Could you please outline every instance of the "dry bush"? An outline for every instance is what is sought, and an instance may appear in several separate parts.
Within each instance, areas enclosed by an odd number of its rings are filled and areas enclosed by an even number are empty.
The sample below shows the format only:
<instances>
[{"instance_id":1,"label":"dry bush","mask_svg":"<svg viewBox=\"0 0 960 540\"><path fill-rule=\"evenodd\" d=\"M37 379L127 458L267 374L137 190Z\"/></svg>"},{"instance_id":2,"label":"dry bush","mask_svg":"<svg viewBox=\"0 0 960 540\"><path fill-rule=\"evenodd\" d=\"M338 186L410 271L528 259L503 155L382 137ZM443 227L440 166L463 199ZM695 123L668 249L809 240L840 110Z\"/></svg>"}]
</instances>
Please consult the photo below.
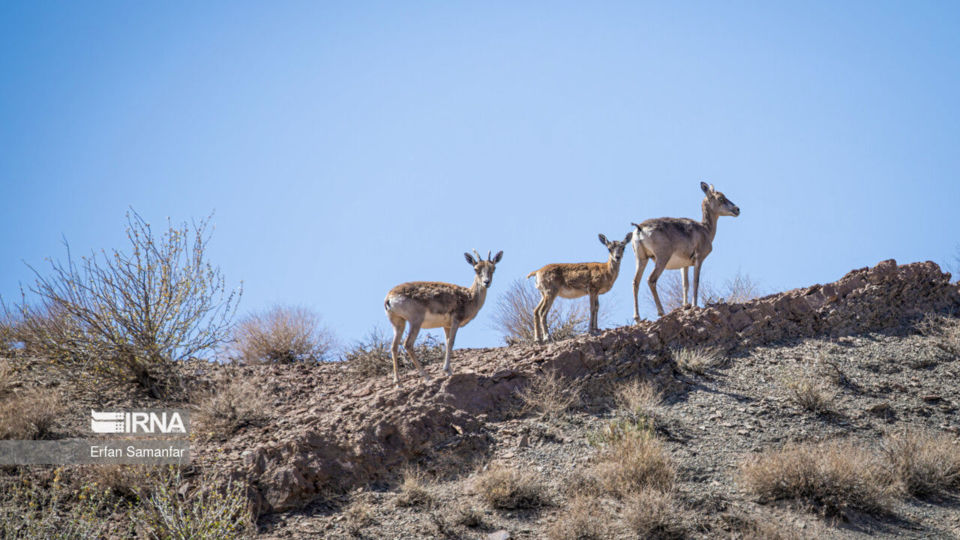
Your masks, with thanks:
<instances>
[{"instance_id":1,"label":"dry bush","mask_svg":"<svg viewBox=\"0 0 960 540\"><path fill-rule=\"evenodd\" d=\"M807 538L823 538L829 536L818 525L804 523L805 534L803 534L784 520L770 515L760 515L739 512L735 513L728 513L721 516L724 522L728 524L735 537L744 540L803 540Z\"/></svg>"},{"instance_id":2,"label":"dry bush","mask_svg":"<svg viewBox=\"0 0 960 540\"><path fill-rule=\"evenodd\" d=\"M361 536L362 529L371 525L374 523L374 515L373 510L370 504L363 500L356 500L343 512L346 519L346 527L349 533L354 536Z\"/></svg>"},{"instance_id":3,"label":"dry bush","mask_svg":"<svg viewBox=\"0 0 960 540\"><path fill-rule=\"evenodd\" d=\"M667 491L672 488L676 475L676 467L661 443L648 432L639 431L618 439L606 445L588 474L600 491L620 497L625 497L642 489L649 488Z\"/></svg>"},{"instance_id":4,"label":"dry bush","mask_svg":"<svg viewBox=\"0 0 960 540\"><path fill-rule=\"evenodd\" d=\"M610 523L610 516L601 511L603 503L596 498L588 497L575 497L566 506L560 516L547 530L547 537L556 540L600 540L613 537L615 533Z\"/></svg>"},{"instance_id":5,"label":"dry bush","mask_svg":"<svg viewBox=\"0 0 960 540\"><path fill-rule=\"evenodd\" d=\"M254 382L236 375L223 379L211 390L196 397L193 417L199 426L197 433L205 433L207 437L225 439L247 425L261 425L269 419L272 406L272 400L262 387Z\"/></svg>"},{"instance_id":6,"label":"dry bush","mask_svg":"<svg viewBox=\"0 0 960 540\"><path fill-rule=\"evenodd\" d=\"M379 327L375 327L368 333L367 337L356 343L352 349L346 351L343 356L343 360L354 375L362 379L388 375L392 373L393 367L390 349L392 338L388 339ZM422 334L413 348L418 361L423 365L442 362L445 352L445 344L430 334ZM398 362L402 372L409 361L401 344L398 350Z\"/></svg>"},{"instance_id":7,"label":"dry bush","mask_svg":"<svg viewBox=\"0 0 960 540\"><path fill-rule=\"evenodd\" d=\"M663 396L659 389L651 382L643 380L635 380L631 382L621 384L616 390L615 397L618 407L629 415L650 417L663 404Z\"/></svg>"},{"instance_id":8,"label":"dry bush","mask_svg":"<svg viewBox=\"0 0 960 540\"><path fill-rule=\"evenodd\" d=\"M783 385L787 391L789 399L798 406L808 411L820 414L826 414L834 411L837 393L835 388L827 381L825 376L818 373L811 365L805 365L798 369L788 370L783 376Z\"/></svg>"},{"instance_id":9,"label":"dry bush","mask_svg":"<svg viewBox=\"0 0 960 540\"><path fill-rule=\"evenodd\" d=\"M254 521L248 502L246 485L238 481L217 479L209 475L202 475L194 482L195 488L187 492L185 482L178 469L171 468L163 474L158 475L149 490L151 494L140 499L139 504L131 508L129 517L142 536L158 540L174 539L225 540L249 537L254 530Z\"/></svg>"},{"instance_id":10,"label":"dry bush","mask_svg":"<svg viewBox=\"0 0 960 540\"><path fill-rule=\"evenodd\" d=\"M887 435L883 440L882 450L894 479L900 483L909 494L919 497L926 497L960 489L960 447L955 437L918 430L907 430Z\"/></svg>"},{"instance_id":11,"label":"dry bush","mask_svg":"<svg viewBox=\"0 0 960 540\"><path fill-rule=\"evenodd\" d=\"M500 465L495 463L475 478L474 487L479 496L491 507L495 509L505 510L538 508L547 504L546 488L539 477L534 473Z\"/></svg>"},{"instance_id":12,"label":"dry bush","mask_svg":"<svg viewBox=\"0 0 960 540\"><path fill-rule=\"evenodd\" d=\"M555 371L551 370L540 374L532 379L526 386L516 392L523 404L522 413L533 411L538 411L542 418L561 418L565 412L580 403L581 382L572 381L561 376Z\"/></svg>"},{"instance_id":13,"label":"dry bush","mask_svg":"<svg viewBox=\"0 0 960 540\"><path fill-rule=\"evenodd\" d=\"M683 523L683 510L679 506L671 493L649 488L644 488L631 495L625 501L626 509L624 515L625 520L632 531L636 533L639 538L658 539L684 538L686 533Z\"/></svg>"},{"instance_id":14,"label":"dry bush","mask_svg":"<svg viewBox=\"0 0 960 540\"><path fill-rule=\"evenodd\" d=\"M409 469L404 471L403 478L396 501L397 507L430 507L434 505L435 501L432 488L426 480L424 474L414 469Z\"/></svg>"},{"instance_id":15,"label":"dry bush","mask_svg":"<svg viewBox=\"0 0 960 540\"><path fill-rule=\"evenodd\" d=\"M747 459L741 466L740 477L742 484L762 501L791 500L819 509L824 514L834 516L845 516L851 509L874 514L886 513L896 489L891 485L889 475L877 455L849 442L831 442L820 444L791 444L777 450L771 450Z\"/></svg>"},{"instance_id":16,"label":"dry bush","mask_svg":"<svg viewBox=\"0 0 960 540\"><path fill-rule=\"evenodd\" d=\"M0 359L0 400L3 400L11 394L16 384L16 376L10 362L5 359Z\"/></svg>"},{"instance_id":17,"label":"dry bush","mask_svg":"<svg viewBox=\"0 0 960 540\"><path fill-rule=\"evenodd\" d=\"M493 325L496 330L500 331L507 345L534 343L534 320L533 313L542 296L531 279L524 280L518 279L513 282L508 290L499 297L494 310ZM561 341L584 333L588 330L589 316L589 306L588 299L567 302L555 301L547 318L547 328L550 341ZM598 315L598 326L602 320L606 320L606 311L602 303Z\"/></svg>"},{"instance_id":18,"label":"dry bush","mask_svg":"<svg viewBox=\"0 0 960 540\"><path fill-rule=\"evenodd\" d=\"M102 488L109 489L110 493L131 501L135 501L139 499L149 497L157 480L157 475L162 473L152 466L140 465L92 465L84 471L84 477L87 482Z\"/></svg>"},{"instance_id":19,"label":"dry bush","mask_svg":"<svg viewBox=\"0 0 960 540\"><path fill-rule=\"evenodd\" d=\"M481 528L485 526L484 516L482 512L469 502L461 500L453 503L451 508L452 518L451 520L454 524L470 528Z\"/></svg>"},{"instance_id":20,"label":"dry bush","mask_svg":"<svg viewBox=\"0 0 960 540\"><path fill-rule=\"evenodd\" d=\"M234 342L231 347L231 354L237 361L247 363L278 363L317 362L324 361L335 346L334 336L330 330L322 326L318 315L303 307L276 306L267 311L250 315L238 322L234 335Z\"/></svg>"},{"instance_id":21,"label":"dry bush","mask_svg":"<svg viewBox=\"0 0 960 540\"><path fill-rule=\"evenodd\" d=\"M704 375L709 369L719 366L724 361L724 357L719 349L712 347L684 347L673 350L673 355L676 365L682 370L700 375Z\"/></svg>"},{"instance_id":22,"label":"dry bush","mask_svg":"<svg viewBox=\"0 0 960 540\"><path fill-rule=\"evenodd\" d=\"M52 389L31 389L11 395L0 401L0 440L30 440L47 438L51 433L63 408L60 392Z\"/></svg>"},{"instance_id":23,"label":"dry bush","mask_svg":"<svg viewBox=\"0 0 960 540\"><path fill-rule=\"evenodd\" d=\"M129 252L112 249L74 260L67 244L66 262L51 262L50 275L44 276L34 268L35 282L30 291L36 296L37 302L30 306L24 293L19 309L26 345L41 348L44 356L80 375L82 366L92 368L94 376L134 381L155 397L163 397L175 389L170 387L173 361L212 353L227 337L240 292L228 292L221 271L207 262L208 220L175 226L168 221L165 233L155 235L150 225L136 211L127 213Z\"/></svg>"},{"instance_id":24,"label":"dry bush","mask_svg":"<svg viewBox=\"0 0 960 540\"><path fill-rule=\"evenodd\" d=\"M760 286L748 275L738 271L733 278L726 280L723 287L717 288L709 280L700 279L698 294L698 304L703 307L709 304L722 302L729 303L742 303L757 298L762 295ZM667 313L682 307L683 293L681 271L671 272L663 273L657 283L658 294L664 309ZM693 279L691 270L690 275L688 295L688 301L692 304ZM645 295L646 301L649 307L655 311L656 307L652 295Z\"/></svg>"}]
</instances>

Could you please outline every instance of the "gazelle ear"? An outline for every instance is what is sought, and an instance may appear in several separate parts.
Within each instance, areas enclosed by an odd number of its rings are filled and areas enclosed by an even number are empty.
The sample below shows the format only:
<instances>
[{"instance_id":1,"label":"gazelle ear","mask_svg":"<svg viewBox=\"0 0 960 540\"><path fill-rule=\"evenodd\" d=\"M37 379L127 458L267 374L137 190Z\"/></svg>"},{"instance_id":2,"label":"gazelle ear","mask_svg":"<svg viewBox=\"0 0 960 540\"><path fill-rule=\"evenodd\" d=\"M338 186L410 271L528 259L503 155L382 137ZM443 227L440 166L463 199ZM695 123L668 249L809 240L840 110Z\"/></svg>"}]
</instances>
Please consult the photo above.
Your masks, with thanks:
<instances>
[{"instance_id":1,"label":"gazelle ear","mask_svg":"<svg viewBox=\"0 0 960 540\"><path fill-rule=\"evenodd\" d=\"M630 243L631 238L633 234L633 231L629 231L631 232L628 232L623 241L624 244L626 244Z\"/></svg>"},{"instance_id":2,"label":"gazelle ear","mask_svg":"<svg viewBox=\"0 0 960 540\"><path fill-rule=\"evenodd\" d=\"M466 260L471 266L475 266L476 262L470 254L465 252L464 256Z\"/></svg>"},{"instance_id":3,"label":"gazelle ear","mask_svg":"<svg viewBox=\"0 0 960 540\"><path fill-rule=\"evenodd\" d=\"M712 186L711 186L706 183L702 181L701 180L700 185L700 186L702 190L705 194L710 194L713 190Z\"/></svg>"},{"instance_id":4,"label":"gazelle ear","mask_svg":"<svg viewBox=\"0 0 960 540\"><path fill-rule=\"evenodd\" d=\"M598 237L601 243L605 245L605 247L608 243L608 241L604 234L599 234Z\"/></svg>"},{"instance_id":5,"label":"gazelle ear","mask_svg":"<svg viewBox=\"0 0 960 540\"><path fill-rule=\"evenodd\" d=\"M495 264L499 263L501 260L503 255L503 251L501 249L494 257L492 262Z\"/></svg>"}]
</instances>

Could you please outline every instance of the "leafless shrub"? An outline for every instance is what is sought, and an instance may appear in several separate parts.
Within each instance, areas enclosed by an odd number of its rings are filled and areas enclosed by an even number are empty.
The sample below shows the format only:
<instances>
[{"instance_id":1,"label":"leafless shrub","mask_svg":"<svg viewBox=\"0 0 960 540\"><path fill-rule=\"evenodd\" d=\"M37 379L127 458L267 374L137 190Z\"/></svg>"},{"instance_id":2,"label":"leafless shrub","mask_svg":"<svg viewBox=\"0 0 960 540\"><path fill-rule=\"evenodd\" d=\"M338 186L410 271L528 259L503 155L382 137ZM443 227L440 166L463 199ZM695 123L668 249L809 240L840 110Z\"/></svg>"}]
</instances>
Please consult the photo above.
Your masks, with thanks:
<instances>
[{"instance_id":1,"label":"leafless shrub","mask_svg":"<svg viewBox=\"0 0 960 540\"><path fill-rule=\"evenodd\" d=\"M481 498L491 507L495 509L505 510L537 508L547 504L546 489L541 480L533 473L503 466L498 464L493 464L488 469L477 476L474 483L474 487Z\"/></svg>"},{"instance_id":2,"label":"leafless shrub","mask_svg":"<svg viewBox=\"0 0 960 540\"><path fill-rule=\"evenodd\" d=\"M373 510L370 504L363 500L358 500L349 505L344 513L346 520L346 527L349 533L353 536L361 536L361 531L374 523Z\"/></svg>"},{"instance_id":3,"label":"leafless shrub","mask_svg":"<svg viewBox=\"0 0 960 540\"><path fill-rule=\"evenodd\" d=\"M627 436L621 437L608 444L601 452L597 461L589 472L595 481L596 486L602 491L622 498L645 488L667 491L672 488L676 474L675 465L661 443L648 432L636 431Z\"/></svg>"},{"instance_id":4,"label":"leafless shrub","mask_svg":"<svg viewBox=\"0 0 960 540\"><path fill-rule=\"evenodd\" d=\"M818 374L812 365L805 365L797 369L786 371L783 376L783 383L792 402L805 410L819 414L834 412L837 392L835 388L827 381L825 376Z\"/></svg>"},{"instance_id":5,"label":"leafless shrub","mask_svg":"<svg viewBox=\"0 0 960 540\"><path fill-rule=\"evenodd\" d=\"M404 472L403 477L396 503L397 507L431 507L436 502L430 486L421 472L414 469L409 469Z\"/></svg>"},{"instance_id":6,"label":"leafless shrub","mask_svg":"<svg viewBox=\"0 0 960 540\"><path fill-rule=\"evenodd\" d=\"M534 310L542 297L531 280L517 280L513 282L508 290L499 297L494 312L494 328L502 333L506 345L534 343ZM547 328L550 341L560 341L585 333L589 322L589 305L587 300L581 300L566 302L561 299L555 302L547 318ZM597 319L605 319L605 310L602 303Z\"/></svg>"},{"instance_id":7,"label":"leafless shrub","mask_svg":"<svg viewBox=\"0 0 960 540\"><path fill-rule=\"evenodd\" d=\"M919 497L926 497L960 489L960 447L955 437L918 430L909 429L887 435L883 440L882 447L883 454L895 479L900 482L909 494Z\"/></svg>"},{"instance_id":8,"label":"leafless shrub","mask_svg":"<svg viewBox=\"0 0 960 540\"><path fill-rule=\"evenodd\" d=\"M59 391L48 389L30 389L22 392L9 395L0 402L0 440L20 440L43 439L50 435L62 409L61 397Z\"/></svg>"},{"instance_id":9,"label":"leafless shrub","mask_svg":"<svg viewBox=\"0 0 960 540\"><path fill-rule=\"evenodd\" d=\"M366 338L356 343L353 348L345 352L343 358L352 373L357 377L363 379L392 374L392 361L390 349L392 338L388 339L379 327L375 327L368 334ZM418 361L423 365L440 362L444 357L446 345L431 335L425 335L418 339L414 352ZM409 362L401 345L398 349L398 357L401 368Z\"/></svg>"},{"instance_id":10,"label":"leafless shrub","mask_svg":"<svg viewBox=\"0 0 960 540\"><path fill-rule=\"evenodd\" d=\"M207 437L225 439L245 426L261 424L269 419L272 406L271 400L262 387L251 381L235 374L231 377L225 377L211 390L196 397L193 417L199 425L198 433L205 433Z\"/></svg>"},{"instance_id":11,"label":"leafless shrub","mask_svg":"<svg viewBox=\"0 0 960 540\"><path fill-rule=\"evenodd\" d=\"M649 488L643 488L629 496L625 502L626 506L625 519L631 530L636 533L639 538L662 539L684 538L686 533L683 523L683 511L679 506L671 493Z\"/></svg>"},{"instance_id":12,"label":"leafless shrub","mask_svg":"<svg viewBox=\"0 0 960 540\"><path fill-rule=\"evenodd\" d=\"M610 523L608 515L601 511L602 502L592 497L576 497L567 504L558 520L553 523L547 531L547 537L556 540L600 540L613 537L615 533Z\"/></svg>"},{"instance_id":13,"label":"leafless shrub","mask_svg":"<svg viewBox=\"0 0 960 540\"><path fill-rule=\"evenodd\" d=\"M160 478L152 487L150 495L144 498L130 511L130 518L142 535L156 540L177 539L236 539L248 537L253 529L253 517L247 502L245 485L238 481L215 479L211 476L201 476L196 489L184 496L184 480L177 469Z\"/></svg>"},{"instance_id":14,"label":"leafless shrub","mask_svg":"<svg viewBox=\"0 0 960 540\"><path fill-rule=\"evenodd\" d=\"M36 278L31 291L40 301L34 306L27 305L26 294L18 307L28 339L44 350L45 356L77 371L84 367L93 368L95 375L135 381L155 397L167 396L172 361L209 354L226 339L240 292L228 292L220 270L207 262L208 220L176 226L168 222L167 231L156 237L151 227L138 213L132 211L127 214L127 234L131 251L109 250L75 260L67 244L66 262L51 262L49 278L33 268Z\"/></svg>"},{"instance_id":15,"label":"leafless shrub","mask_svg":"<svg viewBox=\"0 0 960 540\"><path fill-rule=\"evenodd\" d=\"M538 411L542 418L561 418L566 411L580 403L580 396L581 384L562 377L554 371L548 371L533 378L528 385L516 392L523 404L522 412Z\"/></svg>"},{"instance_id":16,"label":"leafless shrub","mask_svg":"<svg viewBox=\"0 0 960 540\"><path fill-rule=\"evenodd\" d=\"M286 363L323 361L334 348L335 342L332 332L321 325L319 316L304 307L276 306L264 312L251 314L237 324L231 349L232 354L238 361L246 363Z\"/></svg>"},{"instance_id":17,"label":"leafless shrub","mask_svg":"<svg viewBox=\"0 0 960 540\"><path fill-rule=\"evenodd\" d=\"M720 350L714 347L684 347L673 350L673 355L676 365L682 370L700 375L706 374L709 369L719 366L723 362L724 358Z\"/></svg>"},{"instance_id":18,"label":"leafless shrub","mask_svg":"<svg viewBox=\"0 0 960 540\"><path fill-rule=\"evenodd\" d=\"M790 444L781 449L768 451L748 459L741 465L740 478L743 485L763 502L782 500L791 500L814 507L829 516L845 516L852 510L876 514L888 513L891 500L896 491L891 485L889 477L877 455L849 442L831 442L822 444Z\"/></svg>"},{"instance_id":19,"label":"leafless shrub","mask_svg":"<svg viewBox=\"0 0 960 540\"><path fill-rule=\"evenodd\" d=\"M14 371L9 361L5 359L0 359L0 400L3 400L11 394L16 383L16 379Z\"/></svg>"}]
</instances>

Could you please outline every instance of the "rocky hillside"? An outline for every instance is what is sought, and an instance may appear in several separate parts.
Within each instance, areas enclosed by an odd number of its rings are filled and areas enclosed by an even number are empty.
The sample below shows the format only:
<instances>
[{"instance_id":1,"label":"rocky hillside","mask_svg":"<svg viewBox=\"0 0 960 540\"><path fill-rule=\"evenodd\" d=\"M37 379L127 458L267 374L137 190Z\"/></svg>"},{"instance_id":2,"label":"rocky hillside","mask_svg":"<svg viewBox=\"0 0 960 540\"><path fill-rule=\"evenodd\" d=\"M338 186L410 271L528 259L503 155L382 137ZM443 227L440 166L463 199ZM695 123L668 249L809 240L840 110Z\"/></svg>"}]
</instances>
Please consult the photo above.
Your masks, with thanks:
<instances>
[{"instance_id":1,"label":"rocky hillside","mask_svg":"<svg viewBox=\"0 0 960 540\"><path fill-rule=\"evenodd\" d=\"M657 429L677 467L683 509L701 516L687 534L712 536L732 505L757 505L736 481L737 466L749 453L779 446L788 441L811 441L849 436L870 442L895 427L924 425L935 430L958 432L957 349L937 335L917 335L916 325L936 314L947 315L936 332L949 332L960 306L960 289L932 262L902 265L889 261L851 272L836 282L772 295L746 303L677 311L657 320L549 345L455 351L455 376L443 379L434 365L430 385L415 379L410 371L399 390L386 378L357 380L344 365L249 367L244 375L267 386L275 399L274 420L262 428L250 427L213 449L200 447L197 461L250 481L250 495L266 534L281 536L319 528L329 533L408 536L446 534L470 536L500 526L517 536L540 537L569 497L560 487L598 451L590 436L614 414L611 389L619 382L638 378L655 382L666 397ZM486 529L446 524L434 513L388 504L404 469L414 465L426 472L445 505L471 496L470 474L494 461L542 472L550 500L532 515L487 514ZM922 505L899 510L891 516L849 528L841 525L832 532L886 532L922 536L958 533L960 522L940 519L956 513L952 506ZM525 410L517 391L553 372L579 393L579 405L551 420ZM832 384L829 408L814 413L790 402L791 382L806 373ZM678 366L678 351L710 346L721 360L701 366ZM359 526L340 513L367 499L373 509L368 525ZM806 523L802 511L789 518Z\"/></svg>"},{"instance_id":2,"label":"rocky hillside","mask_svg":"<svg viewBox=\"0 0 960 540\"><path fill-rule=\"evenodd\" d=\"M455 350L453 377L444 378L436 365L428 367L434 382L423 383L408 368L400 389L388 377L362 378L344 364L246 366L231 374L266 396L263 420L244 424L227 438L196 441L195 467L242 481L264 537L472 538L683 537L841 537L890 536L954 538L960 535L960 509L954 496L960 487L960 423L955 410L960 401L960 288L932 262L901 265L887 260L874 267L855 270L833 283L794 290L743 303L675 311L659 319L543 346ZM835 474L854 491L832 494L835 481L804 478L798 495L784 490L790 475L757 458L799 444L828 450L836 443L841 457L860 456ZM947 472L934 489L916 489L892 463L895 442L934 436L946 453L936 466ZM221 365L188 364L187 378L212 384L227 370ZM626 461L624 448L644 457ZM798 453L785 461L802 463Z\"/></svg>"}]
</instances>

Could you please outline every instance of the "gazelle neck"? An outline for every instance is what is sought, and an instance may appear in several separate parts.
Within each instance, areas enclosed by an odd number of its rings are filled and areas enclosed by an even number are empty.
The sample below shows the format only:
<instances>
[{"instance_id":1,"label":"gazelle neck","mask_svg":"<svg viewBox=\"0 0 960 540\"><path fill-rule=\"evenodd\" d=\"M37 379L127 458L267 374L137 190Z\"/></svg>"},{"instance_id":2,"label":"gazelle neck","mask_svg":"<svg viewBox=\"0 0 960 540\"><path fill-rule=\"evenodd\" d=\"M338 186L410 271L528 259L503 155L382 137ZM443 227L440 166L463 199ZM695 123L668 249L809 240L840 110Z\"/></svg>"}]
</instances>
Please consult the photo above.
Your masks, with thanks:
<instances>
[{"instance_id":1,"label":"gazelle neck","mask_svg":"<svg viewBox=\"0 0 960 540\"><path fill-rule=\"evenodd\" d=\"M615 260L612 254L608 257L607 266L607 270L615 279L618 274L620 264L622 261L622 256L620 261Z\"/></svg>"},{"instance_id":2,"label":"gazelle neck","mask_svg":"<svg viewBox=\"0 0 960 540\"><path fill-rule=\"evenodd\" d=\"M719 214L708 204L708 200L705 198L702 203L702 210L703 216L702 225L706 228L709 239L712 242L715 236Z\"/></svg>"},{"instance_id":3,"label":"gazelle neck","mask_svg":"<svg viewBox=\"0 0 960 540\"><path fill-rule=\"evenodd\" d=\"M476 275L470 290L478 309L482 306L485 300L486 292L487 288L483 286L480 274Z\"/></svg>"}]
</instances>

